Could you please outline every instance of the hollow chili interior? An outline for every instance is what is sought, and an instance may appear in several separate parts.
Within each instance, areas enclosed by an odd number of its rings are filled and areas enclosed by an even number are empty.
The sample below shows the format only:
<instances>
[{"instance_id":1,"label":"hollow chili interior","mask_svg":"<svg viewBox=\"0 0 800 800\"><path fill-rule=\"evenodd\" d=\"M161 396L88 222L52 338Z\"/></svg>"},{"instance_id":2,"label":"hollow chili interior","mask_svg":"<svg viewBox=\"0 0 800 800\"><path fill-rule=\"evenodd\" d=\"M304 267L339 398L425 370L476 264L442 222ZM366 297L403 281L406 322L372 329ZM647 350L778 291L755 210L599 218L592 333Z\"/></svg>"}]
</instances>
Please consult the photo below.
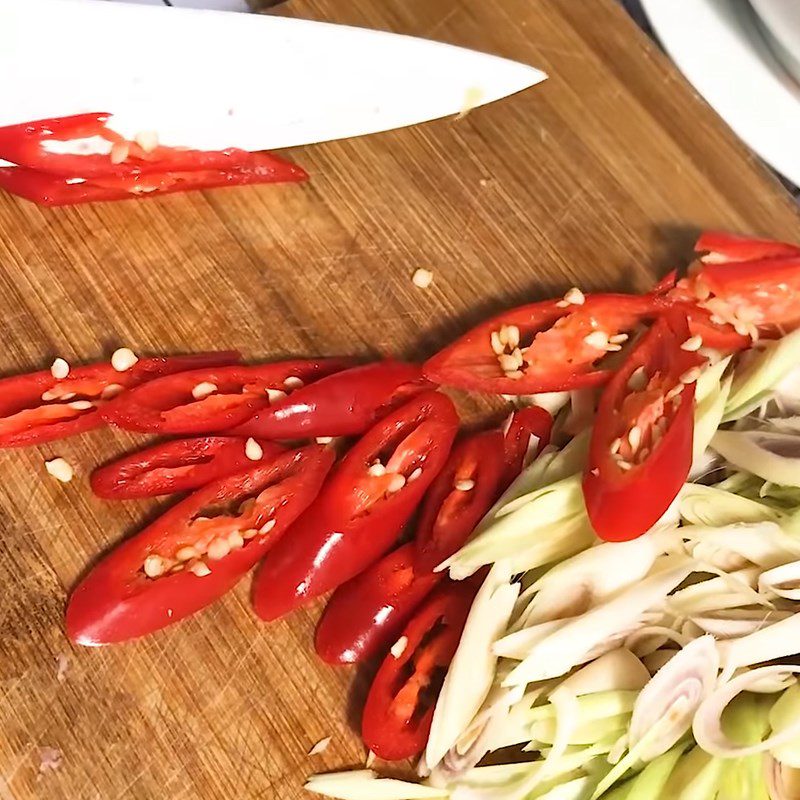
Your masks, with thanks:
<instances>
[{"instance_id":1,"label":"hollow chili interior","mask_svg":"<svg viewBox=\"0 0 800 800\"><path fill-rule=\"evenodd\" d=\"M694 387L705 358L684 346L689 341L686 320L677 320L677 332L666 318L659 318L603 392L592 434L589 463L584 478L584 496L591 521L597 533L607 540L629 539L644 533L664 512L685 480L691 465Z\"/></svg>"},{"instance_id":2,"label":"hollow chili interior","mask_svg":"<svg viewBox=\"0 0 800 800\"><path fill-rule=\"evenodd\" d=\"M335 457L329 449L314 445L294 451L288 451L248 470L213 482L176 505L136 536L122 543L94 568L73 593L67 611L67 627L71 640L84 644L98 644L124 640L149 633L197 611L227 591L246 572L253 567L316 496Z\"/></svg>"},{"instance_id":3,"label":"hollow chili interior","mask_svg":"<svg viewBox=\"0 0 800 800\"><path fill-rule=\"evenodd\" d=\"M406 626L396 648L385 658L370 688L362 721L362 736L366 745L379 757L389 760L399 760L415 756L423 750L430 730L435 703L451 660L456 650L474 595L474 586L454 584L449 581L441 586L418 611Z\"/></svg>"},{"instance_id":4,"label":"hollow chili interior","mask_svg":"<svg viewBox=\"0 0 800 800\"><path fill-rule=\"evenodd\" d=\"M540 302L508 311L472 330L426 363L425 372L432 380L462 388L511 394L557 391L602 383L611 375L602 364L609 355L620 351L634 329L644 319L655 314L652 296L616 295L586 295L574 288L562 300Z\"/></svg>"},{"instance_id":5,"label":"hollow chili interior","mask_svg":"<svg viewBox=\"0 0 800 800\"><path fill-rule=\"evenodd\" d=\"M145 391L132 391L118 403L109 404L104 410L104 416L115 425L132 430L191 434L223 431L248 419L260 408L284 399L287 395L312 380L342 368L345 362L337 359L324 359L317 361L288 361L268 364L186 372L150 383Z\"/></svg>"}]
</instances>

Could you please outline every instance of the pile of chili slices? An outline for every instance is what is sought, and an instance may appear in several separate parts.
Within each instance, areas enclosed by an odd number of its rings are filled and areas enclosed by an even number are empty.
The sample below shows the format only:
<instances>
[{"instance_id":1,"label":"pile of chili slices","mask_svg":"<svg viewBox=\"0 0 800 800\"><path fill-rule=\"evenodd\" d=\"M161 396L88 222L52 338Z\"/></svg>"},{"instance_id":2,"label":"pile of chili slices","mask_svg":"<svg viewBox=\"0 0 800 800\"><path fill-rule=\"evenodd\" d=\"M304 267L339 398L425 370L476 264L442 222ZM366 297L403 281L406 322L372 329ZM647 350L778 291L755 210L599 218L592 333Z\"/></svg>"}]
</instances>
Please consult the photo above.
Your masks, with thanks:
<instances>
[{"instance_id":1,"label":"pile of chili slices","mask_svg":"<svg viewBox=\"0 0 800 800\"><path fill-rule=\"evenodd\" d=\"M644 534L663 516L686 481L693 459L694 396L698 378L727 356L779 336L800 319L796 293L800 271L800 247L707 232L696 243L701 256L682 280L671 274L647 295L585 294L573 287L564 297L512 309L477 326L422 366L392 361L358 365L339 359L299 360L245 366L231 352L139 359L129 350L116 351L111 362L71 368L59 358L50 370L0 380L0 446L11 447L49 442L108 424L136 432L172 437L96 469L90 481L96 495L112 500L187 493L153 523L121 544L95 566L73 592L65 614L69 639L84 646L117 643L154 632L210 605L259 563L252 594L255 613L272 621L332 591L316 632L316 652L331 665L383 658L367 700L362 729L365 744L382 759L397 760L419 755L426 745L439 689L489 562L485 560L452 579L441 567L466 545L482 518L551 439L561 446L596 413L581 484L585 508L595 534L608 541L632 540ZM512 396L520 402L502 429L461 433L455 406L438 385ZM570 398L591 397L588 409L575 402L554 428L550 412ZM573 553L589 545L576 539Z\"/></svg>"},{"instance_id":2,"label":"pile of chili slices","mask_svg":"<svg viewBox=\"0 0 800 800\"><path fill-rule=\"evenodd\" d=\"M141 131L130 141L109 127L110 113L87 113L63 118L42 120L0 128L0 158L18 166L0 168L0 188L40 205L59 206L147 197L191 190L255 184L305 181L308 176L302 168L266 152L250 152L232 148L221 151L204 151L163 146L155 131Z\"/></svg>"}]
</instances>

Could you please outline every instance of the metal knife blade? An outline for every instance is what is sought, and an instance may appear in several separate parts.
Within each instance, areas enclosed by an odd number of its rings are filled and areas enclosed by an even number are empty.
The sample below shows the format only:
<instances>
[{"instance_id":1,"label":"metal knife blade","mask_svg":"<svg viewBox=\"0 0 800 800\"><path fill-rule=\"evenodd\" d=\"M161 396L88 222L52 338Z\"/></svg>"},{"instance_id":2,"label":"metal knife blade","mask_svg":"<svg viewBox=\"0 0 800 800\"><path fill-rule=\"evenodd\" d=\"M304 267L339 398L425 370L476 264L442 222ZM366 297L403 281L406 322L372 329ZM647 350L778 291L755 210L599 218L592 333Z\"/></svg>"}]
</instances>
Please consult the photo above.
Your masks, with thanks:
<instances>
[{"instance_id":1,"label":"metal knife blade","mask_svg":"<svg viewBox=\"0 0 800 800\"><path fill-rule=\"evenodd\" d=\"M236 147L249 150L275 149L368 134L411 125L460 112L464 105L479 106L517 92L546 79L545 73L517 62L445 44L397 34L273 16L107 2L103 0L0 0L0 74L14 77L0 88L0 126L91 111L111 112L113 128L131 139L138 131L155 130L163 144L201 149Z\"/></svg>"}]
</instances>

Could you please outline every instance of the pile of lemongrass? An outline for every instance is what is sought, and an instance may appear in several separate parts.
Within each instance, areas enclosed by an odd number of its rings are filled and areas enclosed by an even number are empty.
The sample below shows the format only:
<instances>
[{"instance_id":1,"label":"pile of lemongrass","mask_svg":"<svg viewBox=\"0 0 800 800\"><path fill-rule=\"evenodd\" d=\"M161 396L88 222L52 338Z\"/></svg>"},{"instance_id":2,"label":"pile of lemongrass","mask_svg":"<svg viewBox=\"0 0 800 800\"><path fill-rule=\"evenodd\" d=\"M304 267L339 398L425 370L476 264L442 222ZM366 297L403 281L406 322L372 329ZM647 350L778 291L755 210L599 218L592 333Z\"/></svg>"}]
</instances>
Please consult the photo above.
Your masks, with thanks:
<instances>
[{"instance_id":1,"label":"pile of lemongrass","mask_svg":"<svg viewBox=\"0 0 800 800\"><path fill-rule=\"evenodd\" d=\"M528 467L485 518L468 543L442 566L456 580L492 565L475 602L439 697L418 783L382 778L370 770L312 776L307 789L344 800L413 800L418 797L457 800L713 800L789 800L800 797L800 600L800 367L800 332L759 346L733 360L712 358L697 384L694 463L690 480L662 519L646 535L626 543L602 543L595 538L583 507L581 484L589 430L578 431L562 448L550 447ZM591 423L585 392L546 397L551 408L560 404L557 428L571 433ZM500 764L478 766L490 752Z\"/></svg>"}]
</instances>

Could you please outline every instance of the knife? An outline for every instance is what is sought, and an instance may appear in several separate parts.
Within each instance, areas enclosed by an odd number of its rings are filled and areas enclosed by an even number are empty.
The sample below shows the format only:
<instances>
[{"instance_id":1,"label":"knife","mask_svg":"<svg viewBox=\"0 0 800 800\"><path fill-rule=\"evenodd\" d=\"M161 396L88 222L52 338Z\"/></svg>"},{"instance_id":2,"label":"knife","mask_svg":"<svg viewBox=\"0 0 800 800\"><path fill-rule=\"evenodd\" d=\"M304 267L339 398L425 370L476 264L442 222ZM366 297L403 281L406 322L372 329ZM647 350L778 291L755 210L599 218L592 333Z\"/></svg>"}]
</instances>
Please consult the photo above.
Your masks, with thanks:
<instances>
[{"instance_id":1,"label":"knife","mask_svg":"<svg viewBox=\"0 0 800 800\"><path fill-rule=\"evenodd\" d=\"M506 97L544 80L548 76L535 68L495 56L409 36L326 23L254 14L89 0L0 0L0 73L10 77L0 91L0 126L100 110L112 114L109 126L130 140L140 131L155 131L163 145L213 150L235 147L251 151L276 149L369 134L425 122Z\"/></svg>"}]
</instances>

